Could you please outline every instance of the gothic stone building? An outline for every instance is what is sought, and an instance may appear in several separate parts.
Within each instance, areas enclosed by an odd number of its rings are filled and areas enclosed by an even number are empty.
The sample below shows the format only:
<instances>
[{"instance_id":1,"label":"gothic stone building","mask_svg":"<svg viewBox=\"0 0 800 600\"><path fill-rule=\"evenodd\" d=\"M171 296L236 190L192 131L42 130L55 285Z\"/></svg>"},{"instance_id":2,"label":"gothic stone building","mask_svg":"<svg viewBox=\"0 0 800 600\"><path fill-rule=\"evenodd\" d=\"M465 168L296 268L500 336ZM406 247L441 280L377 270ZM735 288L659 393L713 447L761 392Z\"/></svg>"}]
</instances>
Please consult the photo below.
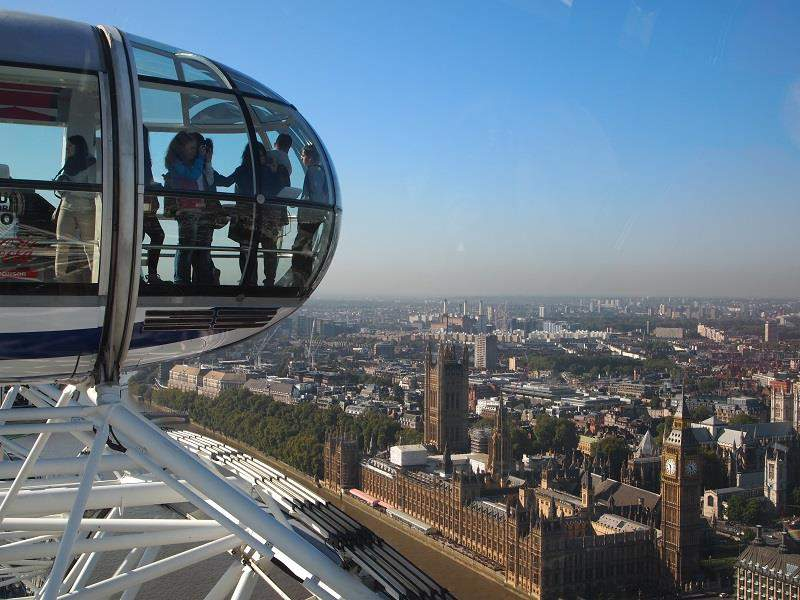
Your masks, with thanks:
<instances>
[{"instance_id":1,"label":"gothic stone building","mask_svg":"<svg viewBox=\"0 0 800 600\"><path fill-rule=\"evenodd\" d=\"M435 528L440 536L485 558L502 570L508 583L540 600L562 598L593 597L604 591L635 598L640 591L646 596L652 589L685 588L696 580L701 552L707 530L700 514L701 470L699 446L682 404L675 416L673 427L663 444L661 496L593 474L584 463L580 479L580 496L550 486L556 480L543 471L542 487L530 488L523 480L494 473L450 472L446 459L444 473L421 466L403 468L383 458L360 458L332 437L326 442L325 484L337 490L345 486L341 474L357 472L359 489ZM660 538L655 528L660 516Z\"/></svg>"},{"instance_id":2,"label":"gothic stone building","mask_svg":"<svg viewBox=\"0 0 800 600\"><path fill-rule=\"evenodd\" d=\"M469 366L468 362L468 350L465 343L460 363L454 345L442 343L438 345L438 356L434 363L429 345L426 353L425 364L424 431L424 443L433 447L442 453L446 450L455 453L468 451L469 445L466 420L467 410Z\"/></svg>"},{"instance_id":3,"label":"gothic stone building","mask_svg":"<svg viewBox=\"0 0 800 600\"><path fill-rule=\"evenodd\" d=\"M507 481L482 474L455 472L443 478L440 474L400 467L383 458L367 458L359 462L360 489L380 500L434 527L440 535L493 563L504 572L508 583L540 600L591 596L599 590L621 593L633 593L644 585L656 582L657 565L654 529L633 522L633 530L605 534L592 520L593 515L590 505L572 516L558 516L551 500L544 512L539 509L538 490L524 486L508 487ZM338 490L337 473L326 470L325 484ZM587 504L592 502L592 492L587 490L581 496ZM325 464L342 464L334 460ZM584 477L584 485L592 480Z\"/></svg>"}]
</instances>

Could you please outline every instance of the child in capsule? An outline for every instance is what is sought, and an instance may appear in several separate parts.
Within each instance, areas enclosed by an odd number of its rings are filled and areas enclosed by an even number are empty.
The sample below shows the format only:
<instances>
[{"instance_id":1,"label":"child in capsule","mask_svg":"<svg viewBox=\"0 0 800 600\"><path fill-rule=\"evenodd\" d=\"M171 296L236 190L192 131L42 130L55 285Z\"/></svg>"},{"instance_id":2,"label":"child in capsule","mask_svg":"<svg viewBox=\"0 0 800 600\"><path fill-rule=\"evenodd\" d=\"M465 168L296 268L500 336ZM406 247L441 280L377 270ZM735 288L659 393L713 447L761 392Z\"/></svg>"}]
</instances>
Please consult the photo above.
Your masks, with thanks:
<instances>
[{"instance_id":1,"label":"child in capsule","mask_svg":"<svg viewBox=\"0 0 800 600\"><path fill-rule=\"evenodd\" d=\"M256 206L256 214L254 219L253 203L240 201L236 207L236 212L229 229L229 238L239 243L240 247L239 265L243 278L243 285L253 286L257 285L257 258L248 264L248 250L251 235L257 251L259 243L263 251L264 271L264 286L273 286L279 261L275 252L283 228L288 222L286 207L276 205ZM258 192L269 198L275 195L288 182L288 173L265 148L263 144L257 142L255 149L257 156L257 164L256 175L258 183ZM241 163L232 174L226 177L215 172L215 184L226 187L235 183L235 193L239 195L253 196L253 172L249 145L243 149Z\"/></svg>"},{"instance_id":2,"label":"child in capsule","mask_svg":"<svg viewBox=\"0 0 800 600\"><path fill-rule=\"evenodd\" d=\"M206 149L205 145L199 145L195 136L185 131L180 131L169 144L165 160L166 173L165 180L167 189L194 191L200 190L199 181L204 172ZM182 247L190 247L207 245L207 241L212 237L211 224L204 214L205 202L202 198L188 196L175 199L175 216L178 226L178 245ZM212 284L213 274L208 257L201 251L196 251L191 248L181 248L176 251L175 261L174 280L175 284Z\"/></svg>"},{"instance_id":3,"label":"child in capsule","mask_svg":"<svg viewBox=\"0 0 800 600\"><path fill-rule=\"evenodd\" d=\"M55 213L56 229L55 275L58 282L73 283L89 283L92 279L95 252L93 246L95 234L96 192L62 191L60 205ZM55 180L73 183L96 183L96 159L89 154L87 142L81 135L73 135L68 138L66 148L66 161ZM77 259L71 263L71 251L76 245L79 249Z\"/></svg>"}]
</instances>

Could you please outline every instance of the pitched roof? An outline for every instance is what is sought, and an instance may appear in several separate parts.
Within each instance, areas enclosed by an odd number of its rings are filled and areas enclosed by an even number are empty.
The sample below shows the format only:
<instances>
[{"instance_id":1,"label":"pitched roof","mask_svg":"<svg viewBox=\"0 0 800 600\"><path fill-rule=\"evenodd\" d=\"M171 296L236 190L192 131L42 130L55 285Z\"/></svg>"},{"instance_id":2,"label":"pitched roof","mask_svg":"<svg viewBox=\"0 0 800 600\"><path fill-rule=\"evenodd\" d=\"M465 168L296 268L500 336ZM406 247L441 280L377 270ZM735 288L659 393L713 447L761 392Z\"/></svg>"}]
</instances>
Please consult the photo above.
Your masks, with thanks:
<instances>
[{"instance_id":1,"label":"pitched roof","mask_svg":"<svg viewBox=\"0 0 800 600\"><path fill-rule=\"evenodd\" d=\"M795 585L800 584L800 554L792 552L781 552L778 547L750 544L740 555L736 564L741 568L764 574L769 577L789 582Z\"/></svg>"},{"instance_id":2,"label":"pitched roof","mask_svg":"<svg viewBox=\"0 0 800 600\"><path fill-rule=\"evenodd\" d=\"M603 479L600 475L592 474L594 493L595 499L607 502L613 497L615 506L639 505L639 498L644 498L644 506L650 510L654 509L660 500L660 495L641 488L622 483L609 478Z\"/></svg>"},{"instance_id":3,"label":"pitched roof","mask_svg":"<svg viewBox=\"0 0 800 600\"><path fill-rule=\"evenodd\" d=\"M656 448L649 430L648 430L642 438L635 452L635 457L648 457L656 455Z\"/></svg>"}]
</instances>

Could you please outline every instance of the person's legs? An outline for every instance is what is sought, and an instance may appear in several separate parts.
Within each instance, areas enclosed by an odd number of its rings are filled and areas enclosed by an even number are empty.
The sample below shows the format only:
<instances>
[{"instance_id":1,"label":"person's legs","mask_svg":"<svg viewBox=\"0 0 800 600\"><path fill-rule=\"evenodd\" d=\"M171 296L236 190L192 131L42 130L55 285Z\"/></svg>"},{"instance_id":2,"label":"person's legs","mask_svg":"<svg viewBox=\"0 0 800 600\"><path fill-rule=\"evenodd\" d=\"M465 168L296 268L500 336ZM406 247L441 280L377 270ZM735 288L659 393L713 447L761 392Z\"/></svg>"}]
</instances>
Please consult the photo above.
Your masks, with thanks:
<instances>
[{"instance_id":1,"label":"person's legs","mask_svg":"<svg viewBox=\"0 0 800 600\"><path fill-rule=\"evenodd\" d=\"M192 278L191 276L192 283L196 284L209 285L213 283L213 265L210 254L211 250L194 250L191 256ZM193 245L205 247L210 247L213 236L213 227L206 219L199 215L196 219L195 241Z\"/></svg>"},{"instance_id":2,"label":"person's legs","mask_svg":"<svg viewBox=\"0 0 800 600\"><path fill-rule=\"evenodd\" d=\"M78 266L77 277L80 282L89 283L93 282L92 275L94 268L94 258L97 254L95 250L95 213L92 211L84 211L76 213L75 217L79 240L83 245L82 251L79 253L80 259L80 263Z\"/></svg>"},{"instance_id":3,"label":"person's legs","mask_svg":"<svg viewBox=\"0 0 800 600\"><path fill-rule=\"evenodd\" d=\"M174 281L176 284L187 285L191 282L191 264L193 252L189 249L180 248L176 251L175 258ZM184 214L177 215L176 219L178 226L178 246L194 246L196 237L197 221L194 215Z\"/></svg>"},{"instance_id":4,"label":"person's legs","mask_svg":"<svg viewBox=\"0 0 800 600\"><path fill-rule=\"evenodd\" d=\"M261 242L261 248L267 252L263 252L264 270L264 276L263 285L266 287L274 287L278 264L278 258L276 253L274 252L277 248L277 238L264 235L262 235Z\"/></svg>"},{"instance_id":5,"label":"person's legs","mask_svg":"<svg viewBox=\"0 0 800 600\"><path fill-rule=\"evenodd\" d=\"M321 223L299 223L297 234L291 249L296 252L302 252L302 254L297 253L293 254L292 261L292 269L296 276L302 277L302 281L295 281L294 286L304 285L311 276L313 265L313 257L312 252L314 236Z\"/></svg>"},{"instance_id":6,"label":"person's legs","mask_svg":"<svg viewBox=\"0 0 800 600\"><path fill-rule=\"evenodd\" d=\"M68 281L68 271L70 259L70 245L67 243L70 238L74 238L74 234L76 227L74 217L71 211L60 209L58 213L56 227L56 237L57 241L55 255L55 276L58 281Z\"/></svg>"},{"instance_id":7,"label":"person's legs","mask_svg":"<svg viewBox=\"0 0 800 600\"><path fill-rule=\"evenodd\" d=\"M158 246L163 244L165 237L164 231L155 214L145 214L143 222L143 234L149 237L151 245ZM161 248L151 248L147 250L147 258L148 278L154 277L158 277L158 263L160 258Z\"/></svg>"}]
</instances>

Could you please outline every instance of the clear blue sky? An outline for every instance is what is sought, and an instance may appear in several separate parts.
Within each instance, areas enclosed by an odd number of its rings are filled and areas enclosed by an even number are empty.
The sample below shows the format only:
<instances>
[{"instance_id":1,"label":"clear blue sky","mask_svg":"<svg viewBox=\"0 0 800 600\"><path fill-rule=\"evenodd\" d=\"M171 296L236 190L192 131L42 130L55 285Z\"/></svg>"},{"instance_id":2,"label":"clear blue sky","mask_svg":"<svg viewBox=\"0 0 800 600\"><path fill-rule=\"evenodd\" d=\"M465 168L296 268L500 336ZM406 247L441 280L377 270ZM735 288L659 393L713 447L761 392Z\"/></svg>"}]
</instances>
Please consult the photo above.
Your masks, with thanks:
<instances>
[{"instance_id":1,"label":"clear blue sky","mask_svg":"<svg viewBox=\"0 0 800 600\"><path fill-rule=\"evenodd\" d=\"M270 86L296 104L320 133L335 160L344 196L345 218L338 254L320 291L324 294L593 294L800 295L800 207L800 3L743 1L519 0L468 2L207 2L48 2L7 0L5 7L103 23L204 54L237 68Z\"/></svg>"}]
</instances>

